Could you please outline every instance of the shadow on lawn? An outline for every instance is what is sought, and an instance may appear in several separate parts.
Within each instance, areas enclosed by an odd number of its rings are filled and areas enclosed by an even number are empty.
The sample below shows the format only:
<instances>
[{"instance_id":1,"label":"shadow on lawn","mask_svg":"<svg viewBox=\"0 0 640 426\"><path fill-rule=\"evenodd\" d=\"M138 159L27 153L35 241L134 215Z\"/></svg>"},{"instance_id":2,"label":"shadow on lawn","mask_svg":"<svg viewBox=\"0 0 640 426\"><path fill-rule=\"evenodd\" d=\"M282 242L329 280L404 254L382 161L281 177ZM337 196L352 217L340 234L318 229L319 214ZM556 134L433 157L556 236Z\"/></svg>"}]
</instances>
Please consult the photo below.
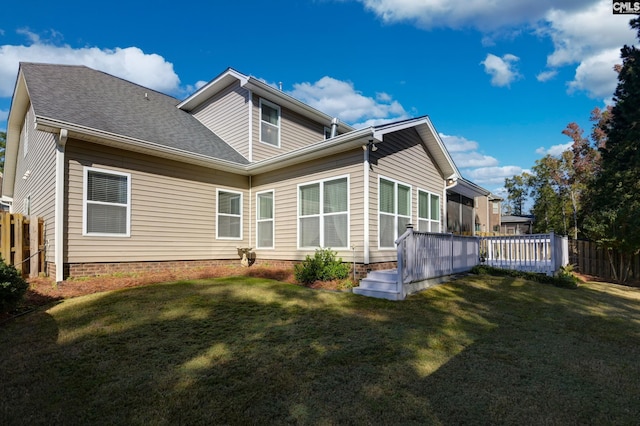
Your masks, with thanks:
<instances>
[{"instance_id":1,"label":"shadow on lawn","mask_svg":"<svg viewBox=\"0 0 640 426\"><path fill-rule=\"evenodd\" d=\"M432 289L401 302L368 299L350 294L319 292L278 283L256 285L252 279L241 278L144 287L74 300L51 309L49 318L29 317L43 335L33 337L11 335L11 328L0 330L0 337L8 339L8 360L20 359L18 351L31 347L29 356L14 364L0 363L2 377L11 377L0 386L2 424L67 423L240 424L255 423L349 424L574 423L624 423L639 417L638 392L621 373L638 377L638 324L610 340L600 338L608 326L581 305L591 290L531 289L537 285L500 278L492 287L472 278ZM624 301L604 297L612 308L637 317L638 311ZM588 324L598 337L591 338L580 330L581 324Z\"/></svg>"}]
</instances>

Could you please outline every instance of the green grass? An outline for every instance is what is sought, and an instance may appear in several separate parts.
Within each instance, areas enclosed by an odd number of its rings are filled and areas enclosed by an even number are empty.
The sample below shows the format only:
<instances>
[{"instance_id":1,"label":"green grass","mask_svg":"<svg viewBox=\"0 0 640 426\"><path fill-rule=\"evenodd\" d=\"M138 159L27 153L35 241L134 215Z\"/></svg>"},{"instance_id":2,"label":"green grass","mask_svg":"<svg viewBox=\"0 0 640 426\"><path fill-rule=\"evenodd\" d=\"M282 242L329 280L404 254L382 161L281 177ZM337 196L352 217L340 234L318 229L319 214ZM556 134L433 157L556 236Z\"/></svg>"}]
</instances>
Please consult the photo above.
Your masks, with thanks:
<instances>
[{"instance_id":1,"label":"green grass","mask_svg":"<svg viewBox=\"0 0 640 426\"><path fill-rule=\"evenodd\" d=\"M0 325L0 424L320 424L637 424L640 414L640 290L611 285L590 283L568 290L507 277L469 276L396 302L366 298L349 293L324 292L257 278L231 278L168 283L79 297Z\"/></svg>"}]
</instances>

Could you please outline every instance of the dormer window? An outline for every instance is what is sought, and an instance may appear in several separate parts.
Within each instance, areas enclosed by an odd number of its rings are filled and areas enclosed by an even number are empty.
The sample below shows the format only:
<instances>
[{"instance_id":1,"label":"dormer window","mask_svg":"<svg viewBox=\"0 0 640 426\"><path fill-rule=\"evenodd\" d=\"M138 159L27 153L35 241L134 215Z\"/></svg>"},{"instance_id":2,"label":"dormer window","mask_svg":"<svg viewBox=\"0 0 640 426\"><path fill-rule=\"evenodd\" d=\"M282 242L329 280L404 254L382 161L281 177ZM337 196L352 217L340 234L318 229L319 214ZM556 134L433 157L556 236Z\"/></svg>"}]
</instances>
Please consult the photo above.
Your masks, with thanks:
<instances>
[{"instance_id":1,"label":"dormer window","mask_svg":"<svg viewBox=\"0 0 640 426\"><path fill-rule=\"evenodd\" d=\"M260 141L267 144L277 147L280 147L280 123L281 111L280 107L261 98L260 103L260 115L261 119L260 132Z\"/></svg>"}]
</instances>

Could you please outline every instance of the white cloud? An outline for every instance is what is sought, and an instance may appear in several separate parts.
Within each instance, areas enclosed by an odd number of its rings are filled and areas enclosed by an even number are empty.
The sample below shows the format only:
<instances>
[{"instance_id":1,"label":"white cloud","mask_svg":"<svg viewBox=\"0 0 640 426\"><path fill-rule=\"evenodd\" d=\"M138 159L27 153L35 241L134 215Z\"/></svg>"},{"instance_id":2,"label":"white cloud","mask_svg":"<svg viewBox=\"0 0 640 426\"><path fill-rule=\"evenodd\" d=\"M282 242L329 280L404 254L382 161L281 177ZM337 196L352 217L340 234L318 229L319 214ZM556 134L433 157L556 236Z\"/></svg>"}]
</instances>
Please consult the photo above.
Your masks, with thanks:
<instances>
[{"instance_id":1,"label":"white cloud","mask_svg":"<svg viewBox=\"0 0 640 426\"><path fill-rule=\"evenodd\" d=\"M559 156L565 151L571 148L574 142L566 142L568 143L554 145L549 148L542 147L538 148L535 152L540 155L544 155Z\"/></svg>"},{"instance_id":2,"label":"white cloud","mask_svg":"<svg viewBox=\"0 0 640 426\"><path fill-rule=\"evenodd\" d=\"M378 93L375 98L365 96L356 90L353 83L339 80L326 76L313 83L306 82L294 84L294 89L288 92L288 94L329 115L335 116L344 121L351 124L355 127L364 127L394 120L409 118L408 114L399 102L392 99L388 94Z\"/></svg>"},{"instance_id":3,"label":"white cloud","mask_svg":"<svg viewBox=\"0 0 640 426\"><path fill-rule=\"evenodd\" d=\"M480 0L461 2L446 0L359 0L366 8L374 13L387 23L406 22L413 22L416 26L426 29L439 28L460 28L467 27L474 28L484 31L491 31L507 26L513 27L528 23L533 23L542 18L549 9L554 8L564 10L569 10L584 5L585 0L502 0L484 1Z\"/></svg>"},{"instance_id":4,"label":"white cloud","mask_svg":"<svg viewBox=\"0 0 640 426\"><path fill-rule=\"evenodd\" d=\"M450 153L460 152L467 151L474 151L478 149L478 143L474 141L471 141L461 136L445 135L447 134L440 133L439 135L445 145Z\"/></svg>"},{"instance_id":5,"label":"white cloud","mask_svg":"<svg viewBox=\"0 0 640 426\"><path fill-rule=\"evenodd\" d=\"M470 170L465 174L469 179L482 186L503 185L505 178L520 174L527 170L525 170L517 166L494 166L492 167L483 167Z\"/></svg>"},{"instance_id":6,"label":"white cloud","mask_svg":"<svg viewBox=\"0 0 640 426\"><path fill-rule=\"evenodd\" d=\"M507 54L501 57L491 54L487 54L487 57L481 63L484 67L486 73L492 76L491 81L491 85L500 87L509 86L514 81L521 77L514 64L520 59L516 56L511 54Z\"/></svg>"},{"instance_id":7,"label":"white cloud","mask_svg":"<svg viewBox=\"0 0 640 426\"><path fill-rule=\"evenodd\" d=\"M635 32L629 26L630 15L612 15L611 2L607 0L598 0L577 11L572 12L559 8L551 9L545 16L546 24L539 28L540 34L550 37L554 45L554 51L547 57L547 66L552 69L563 66L578 64L576 70L574 79L568 84L569 91L585 91L590 97L602 99L612 95L617 83L617 75L613 70L614 65L621 63L620 54L620 48L625 44L634 44L635 38Z\"/></svg>"},{"instance_id":8,"label":"white cloud","mask_svg":"<svg viewBox=\"0 0 640 426\"><path fill-rule=\"evenodd\" d=\"M554 78L557 74L557 70L549 70L539 73L536 77L536 79L541 82L545 82L550 80Z\"/></svg>"},{"instance_id":9,"label":"white cloud","mask_svg":"<svg viewBox=\"0 0 640 426\"><path fill-rule=\"evenodd\" d=\"M173 64L156 54L148 54L136 47L105 49L94 47L73 48L68 45L56 45L41 41L39 36L26 30L20 31L32 41L30 45L0 45L0 97L10 97L12 93L18 69L19 62L41 62L62 64L85 65L165 93L177 93L180 89L180 81L173 68Z\"/></svg>"}]
</instances>

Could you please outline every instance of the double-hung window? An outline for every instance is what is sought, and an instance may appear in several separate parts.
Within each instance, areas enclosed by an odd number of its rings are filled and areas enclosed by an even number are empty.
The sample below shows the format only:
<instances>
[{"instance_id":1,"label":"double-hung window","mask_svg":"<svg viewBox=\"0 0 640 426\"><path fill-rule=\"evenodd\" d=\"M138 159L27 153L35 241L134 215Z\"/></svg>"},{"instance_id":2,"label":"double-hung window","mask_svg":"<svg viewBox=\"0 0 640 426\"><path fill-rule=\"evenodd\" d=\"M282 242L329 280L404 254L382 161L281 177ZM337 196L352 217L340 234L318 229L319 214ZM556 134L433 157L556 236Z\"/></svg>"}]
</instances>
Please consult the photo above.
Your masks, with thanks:
<instances>
[{"instance_id":1,"label":"double-hung window","mask_svg":"<svg viewBox=\"0 0 640 426\"><path fill-rule=\"evenodd\" d=\"M217 190L217 239L242 239L242 193L223 190Z\"/></svg>"},{"instance_id":2,"label":"double-hung window","mask_svg":"<svg viewBox=\"0 0 640 426\"><path fill-rule=\"evenodd\" d=\"M318 247L333 248L349 248L349 204L348 177L341 177L336 179L325 180L298 186L298 202L299 206L298 225L298 248L314 248Z\"/></svg>"},{"instance_id":3,"label":"double-hung window","mask_svg":"<svg viewBox=\"0 0 640 426\"><path fill-rule=\"evenodd\" d=\"M397 238L405 232L407 224L411 223L411 186L390 179L380 178L379 183L379 248L395 248L395 242Z\"/></svg>"},{"instance_id":4,"label":"double-hung window","mask_svg":"<svg viewBox=\"0 0 640 426\"><path fill-rule=\"evenodd\" d=\"M274 248L274 191L263 192L257 193L256 198L256 210L257 214L256 219L257 249L270 249Z\"/></svg>"},{"instance_id":5,"label":"double-hung window","mask_svg":"<svg viewBox=\"0 0 640 426\"><path fill-rule=\"evenodd\" d=\"M438 195L421 190L418 190L418 231L425 232L440 232L440 198Z\"/></svg>"},{"instance_id":6,"label":"double-hung window","mask_svg":"<svg viewBox=\"0 0 640 426\"><path fill-rule=\"evenodd\" d=\"M260 141L267 144L277 147L280 147L280 133L281 111L280 107L263 99L260 99L260 115L261 119L260 128Z\"/></svg>"},{"instance_id":7,"label":"double-hung window","mask_svg":"<svg viewBox=\"0 0 640 426\"><path fill-rule=\"evenodd\" d=\"M84 167L83 235L120 236L130 236L131 187L131 179L130 174L88 167Z\"/></svg>"}]
</instances>

